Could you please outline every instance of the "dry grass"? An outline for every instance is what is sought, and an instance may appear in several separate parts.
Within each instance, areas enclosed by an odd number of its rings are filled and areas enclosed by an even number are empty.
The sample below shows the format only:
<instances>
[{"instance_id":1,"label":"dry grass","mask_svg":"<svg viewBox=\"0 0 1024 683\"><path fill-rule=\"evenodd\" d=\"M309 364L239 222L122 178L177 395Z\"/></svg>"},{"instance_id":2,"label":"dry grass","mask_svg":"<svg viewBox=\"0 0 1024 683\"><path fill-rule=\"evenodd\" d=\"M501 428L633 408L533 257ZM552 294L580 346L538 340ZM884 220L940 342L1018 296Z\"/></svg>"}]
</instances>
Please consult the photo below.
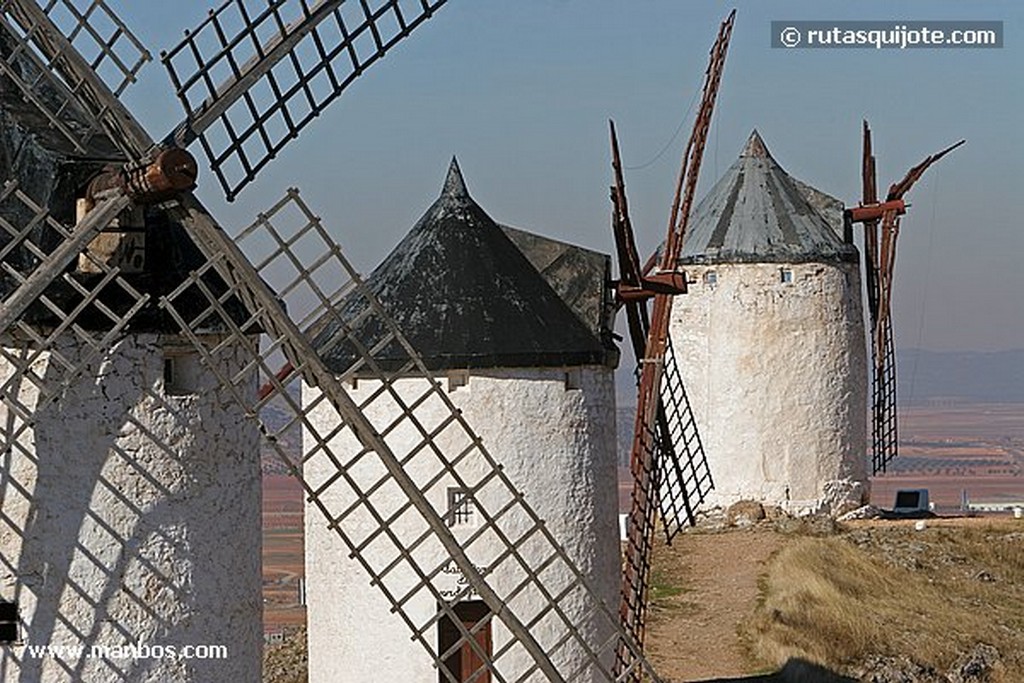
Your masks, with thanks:
<instances>
[{"instance_id":1,"label":"dry grass","mask_svg":"<svg viewBox=\"0 0 1024 683\"><path fill-rule=\"evenodd\" d=\"M308 677L308 666L306 646L306 628L302 627L288 634L283 644L277 646L264 648L262 683L307 683Z\"/></svg>"},{"instance_id":2,"label":"dry grass","mask_svg":"<svg viewBox=\"0 0 1024 683\"><path fill-rule=\"evenodd\" d=\"M945 671L959 655L981 641L994 646L1004 655L1005 681L1024 681L1024 570L1024 536L1020 524L1004 523L930 528L920 533L907 526L860 527L834 537L797 539L775 554L760 582L761 595L755 618L743 628L743 639L754 657L767 665L779 665L791 657L800 657L838 670L854 666L870 655L907 655L920 664Z\"/></svg>"}]
</instances>

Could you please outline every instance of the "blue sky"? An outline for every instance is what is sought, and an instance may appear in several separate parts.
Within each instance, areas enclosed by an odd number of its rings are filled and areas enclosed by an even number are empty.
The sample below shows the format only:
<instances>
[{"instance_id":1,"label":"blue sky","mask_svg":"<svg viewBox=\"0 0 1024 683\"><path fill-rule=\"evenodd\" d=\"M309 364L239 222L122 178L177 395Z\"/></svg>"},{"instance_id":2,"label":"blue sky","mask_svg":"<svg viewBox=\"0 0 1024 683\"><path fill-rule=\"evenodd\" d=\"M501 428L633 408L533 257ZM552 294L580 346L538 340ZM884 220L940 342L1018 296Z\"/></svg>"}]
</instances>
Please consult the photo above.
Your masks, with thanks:
<instances>
[{"instance_id":1,"label":"blue sky","mask_svg":"<svg viewBox=\"0 0 1024 683\"><path fill-rule=\"evenodd\" d=\"M224 223L246 223L290 186L297 185L356 264L367 271L392 248L437 196L449 158L457 154L472 194L494 219L609 252L607 118L617 120L632 211L642 250L650 250L663 236L675 176L707 58L719 20L735 5L738 16L701 177L702 193L730 165L755 126L780 164L794 176L850 203L859 198L860 120L867 117L874 131L881 191L924 156L964 137L969 143L932 169L908 197L913 205L901 231L894 307L898 345L943 350L998 350L1024 347L1024 230L1015 205L1024 184L1024 138L1019 121L1024 107L1021 36L1024 4L1013 2L695 2L680 0L451 0L438 14L362 77L230 206L223 203L210 176L201 193ZM770 21L787 19L939 20L944 19L1000 20L1005 23L1005 48L990 50L787 50L770 48ZM155 53L170 46L215 3L124 1L110 3ZM181 117L161 64L150 65L125 99L154 135L163 136Z\"/></svg>"}]
</instances>

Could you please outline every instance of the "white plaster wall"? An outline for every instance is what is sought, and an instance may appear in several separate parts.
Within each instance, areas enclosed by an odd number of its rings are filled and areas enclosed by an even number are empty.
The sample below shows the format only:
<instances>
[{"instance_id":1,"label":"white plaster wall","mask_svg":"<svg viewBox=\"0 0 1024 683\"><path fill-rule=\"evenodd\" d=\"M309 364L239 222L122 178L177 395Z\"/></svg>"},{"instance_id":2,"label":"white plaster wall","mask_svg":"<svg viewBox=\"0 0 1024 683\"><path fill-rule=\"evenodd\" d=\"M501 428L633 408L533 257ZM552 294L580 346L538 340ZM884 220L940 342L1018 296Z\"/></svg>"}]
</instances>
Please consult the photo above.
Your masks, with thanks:
<instances>
[{"instance_id":1,"label":"white plaster wall","mask_svg":"<svg viewBox=\"0 0 1024 683\"><path fill-rule=\"evenodd\" d=\"M613 614L616 610L620 575L616 507L616 469L613 374L607 367L577 369L581 389L566 390L564 369L497 370L474 372L467 383L448 394L506 472L598 590ZM334 533L327 529L321 511L306 505L306 571L310 680L322 683L368 680L435 682L439 676L422 644L412 640L410 629L400 617L389 612L389 604ZM610 636L582 614L584 602L575 595L562 605L595 645ZM425 624L438 612L435 599L422 590L405 607L417 626ZM466 550L475 564L484 566L504 549L493 535L485 535ZM533 661L517 646L498 660L507 680L515 680ZM439 469L432 454L421 450L404 467L417 481L424 481ZM389 525L403 543L425 531L425 526L410 514ZM439 566L450 560L438 543L423 544L415 556L423 567ZM387 486L374 496L374 505L390 512L407 500L397 487ZM321 453L306 464L306 475L315 485L336 470ZM339 482L323 498L335 514L352 501L351 488ZM329 433L338 422L336 414L323 403L310 416L320 435ZM344 461L360 450L347 429L331 441L332 451ZM418 407L416 414L431 429L447 414L439 400ZM387 439L398 456L407 455L416 439L410 430L399 429ZM372 544L362 555L380 569L395 556L385 543ZM429 490L428 499L443 516L447 506L447 487L453 483L447 477ZM357 540L377 525L363 516L354 514L342 527ZM516 600L514 607L527 621L543 604L529 590ZM467 442L447 429L437 439L445 453L453 458ZM472 483L488 472L476 456L458 466L459 473ZM483 505L494 512L508 499L495 488L485 488L479 495ZM374 405L366 412L378 428L396 416L394 407ZM506 590L523 578L506 565L489 580ZM531 630L541 643L553 643L561 635L547 619ZM375 480L383 471L362 461L349 469L364 484ZM423 391L423 379L399 380L400 392L411 399ZM351 394L356 401L363 401L379 384L361 380ZM569 580L566 572L556 568L544 574L553 589ZM455 589L458 572L440 576L435 583L442 591ZM580 652L565 650L562 663L570 669L583 665ZM507 642L508 635L495 619L494 646L496 652ZM513 534L524 526L522 520L507 519L502 528ZM436 627L430 626L423 635L432 648L437 644ZM527 543L521 551L534 562L540 549ZM408 575L388 587L409 589L414 579ZM476 529L455 527L456 536L463 540ZM303 397L307 406L318 393L305 388ZM308 450L315 442L307 431L304 445ZM538 673L529 680L544 680Z\"/></svg>"},{"instance_id":2,"label":"white plaster wall","mask_svg":"<svg viewBox=\"0 0 1024 683\"><path fill-rule=\"evenodd\" d=\"M858 499L866 492L866 363L858 265L806 264L724 264L686 267L691 290L673 301L671 330L681 370L694 411L716 487L709 503L724 506L746 498L782 506L794 512L818 511L837 494ZM708 285L704 274L715 270L717 283ZM782 269L792 270L792 282L782 282Z\"/></svg>"},{"instance_id":3,"label":"white plaster wall","mask_svg":"<svg viewBox=\"0 0 1024 683\"><path fill-rule=\"evenodd\" d=\"M259 433L236 404L216 390L213 374L196 368L184 376L196 386L195 396L163 396L163 359L166 338L139 333L127 336L90 363L57 403L39 406L39 392L31 381L9 384L13 369L9 358L0 360L0 437L5 445L0 466L0 597L20 605L22 644L3 648L0 678L4 681L174 682L255 681L260 677L262 636ZM228 659L134 658L123 647L135 644L161 648L225 644ZM47 352L31 366L46 385L66 375ZM223 371L239 372L245 356L235 347L220 354ZM77 364L85 348L66 337L58 347L62 355ZM69 648L38 658L29 656L27 647L45 645ZM33 416L35 427L25 430L18 406ZM4 353L17 356L8 339Z\"/></svg>"}]
</instances>

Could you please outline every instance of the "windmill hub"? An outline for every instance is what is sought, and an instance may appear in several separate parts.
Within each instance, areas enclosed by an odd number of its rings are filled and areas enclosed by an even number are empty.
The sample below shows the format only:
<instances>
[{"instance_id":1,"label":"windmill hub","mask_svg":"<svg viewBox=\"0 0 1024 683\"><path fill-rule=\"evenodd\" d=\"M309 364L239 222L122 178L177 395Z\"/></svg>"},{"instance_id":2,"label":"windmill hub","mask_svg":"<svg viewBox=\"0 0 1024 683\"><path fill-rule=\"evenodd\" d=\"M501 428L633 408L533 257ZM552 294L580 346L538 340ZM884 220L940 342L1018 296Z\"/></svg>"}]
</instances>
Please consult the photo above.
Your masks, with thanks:
<instances>
[{"instance_id":1,"label":"windmill hub","mask_svg":"<svg viewBox=\"0 0 1024 683\"><path fill-rule=\"evenodd\" d=\"M125 169L124 174L125 189L134 200L140 203L151 203L163 200L176 193L193 189L198 173L198 167L195 159L187 150L177 147L170 147L160 151L152 162L140 167Z\"/></svg>"},{"instance_id":2,"label":"windmill hub","mask_svg":"<svg viewBox=\"0 0 1024 683\"><path fill-rule=\"evenodd\" d=\"M620 301L624 302L637 301L645 301L659 294L678 295L687 293L686 273L682 271L673 270L669 271L660 271L641 277L641 286L636 286L623 282L619 282L616 289L616 294Z\"/></svg>"},{"instance_id":3,"label":"windmill hub","mask_svg":"<svg viewBox=\"0 0 1024 683\"><path fill-rule=\"evenodd\" d=\"M174 195L194 188L198 174L198 166L194 157L187 150L177 147L163 148L151 161L127 164L123 167L111 166L101 172L91 181L87 190L86 197L92 205L101 194L110 190L119 190L124 192L137 204L154 204L168 199Z\"/></svg>"}]
</instances>

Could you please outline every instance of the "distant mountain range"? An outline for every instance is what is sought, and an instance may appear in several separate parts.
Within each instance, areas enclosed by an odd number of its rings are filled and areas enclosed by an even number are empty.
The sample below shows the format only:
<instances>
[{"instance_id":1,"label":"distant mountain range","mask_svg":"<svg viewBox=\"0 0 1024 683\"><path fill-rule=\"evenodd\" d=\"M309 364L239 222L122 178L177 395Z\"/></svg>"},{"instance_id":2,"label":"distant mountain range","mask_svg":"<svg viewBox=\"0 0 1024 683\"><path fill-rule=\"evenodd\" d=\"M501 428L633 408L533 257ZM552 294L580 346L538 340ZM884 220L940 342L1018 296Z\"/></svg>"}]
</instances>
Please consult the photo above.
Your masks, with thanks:
<instances>
[{"instance_id":1,"label":"distant mountain range","mask_svg":"<svg viewBox=\"0 0 1024 683\"><path fill-rule=\"evenodd\" d=\"M905 349L897 352L897 397L901 404L918 404L938 401L1024 403L1024 349L996 352L938 352L919 349Z\"/></svg>"}]
</instances>

